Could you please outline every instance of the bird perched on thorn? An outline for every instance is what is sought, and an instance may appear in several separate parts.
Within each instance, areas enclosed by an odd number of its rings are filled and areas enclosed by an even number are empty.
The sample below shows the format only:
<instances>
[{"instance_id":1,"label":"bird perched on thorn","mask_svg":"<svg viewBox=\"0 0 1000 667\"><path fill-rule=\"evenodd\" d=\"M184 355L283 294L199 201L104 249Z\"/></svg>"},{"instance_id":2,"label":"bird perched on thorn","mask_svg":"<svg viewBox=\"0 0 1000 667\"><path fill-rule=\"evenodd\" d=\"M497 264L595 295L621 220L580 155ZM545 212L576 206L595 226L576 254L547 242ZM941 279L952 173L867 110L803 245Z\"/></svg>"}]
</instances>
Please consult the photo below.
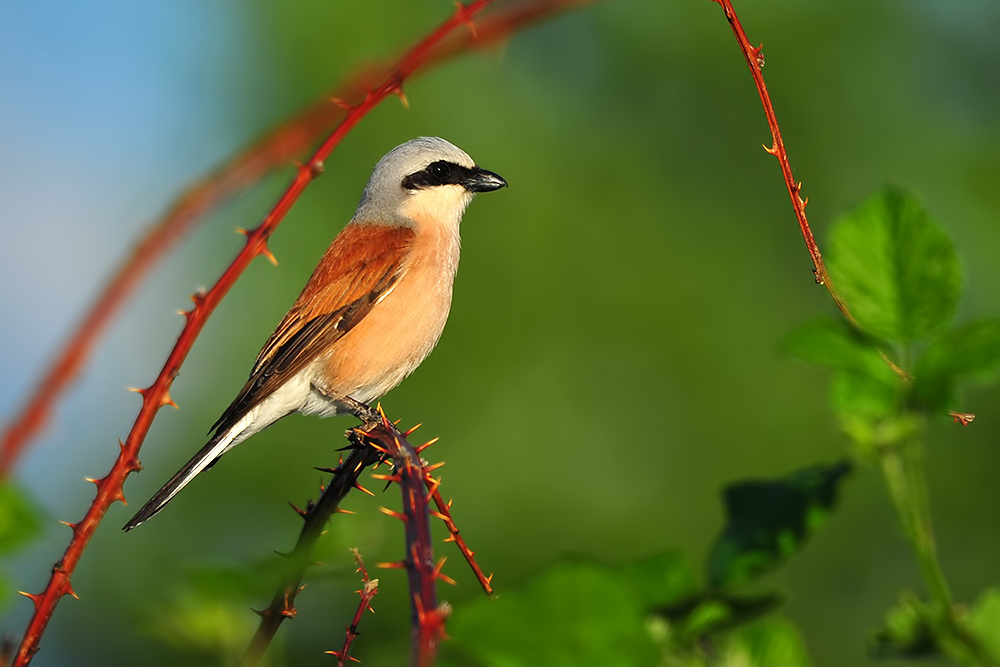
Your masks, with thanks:
<instances>
[{"instance_id":1,"label":"bird perched on thorn","mask_svg":"<svg viewBox=\"0 0 1000 667\"><path fill-rule=\"evenodd\" d=\"M493 191L508 185L502 177L477 166L465 152L441 138L421 137L394 148L378 162L365 188L353 218L332 242L296 301L264 345L243 388L212 428L211 440L160 489L123 528L129 531L159 512L185 485L236 445L294 411L326 417L349 413L370 421L372 412L368 405L398 385L429 355L441 336L449 312L460 249L459 227L464 211L476 193Z\"/></svg>"}]
</instances>

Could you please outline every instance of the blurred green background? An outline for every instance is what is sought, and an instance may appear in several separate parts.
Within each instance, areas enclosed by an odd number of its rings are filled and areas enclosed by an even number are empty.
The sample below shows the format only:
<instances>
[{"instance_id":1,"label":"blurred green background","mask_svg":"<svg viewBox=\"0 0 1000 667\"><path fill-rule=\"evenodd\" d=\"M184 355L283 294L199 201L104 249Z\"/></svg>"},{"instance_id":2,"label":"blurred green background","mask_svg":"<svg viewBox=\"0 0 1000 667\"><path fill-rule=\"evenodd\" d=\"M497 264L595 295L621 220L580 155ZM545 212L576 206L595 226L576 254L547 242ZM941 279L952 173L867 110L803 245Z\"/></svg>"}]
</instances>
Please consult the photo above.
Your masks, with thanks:
<instances>
[{"instance_id":1,"label":"blurred green background","mask_svg":"<svg viewBox=\"0 0 1000 667\"><path fill-rule=\"evenodd\" d=\"M216 664L212 646L239 653L271 593L265 574L293 543L300 523L286 506L316 495L322 466L334 464L348 421L293 417L258 435L191 486L157 520L126 536L117 529L203 442L205 431L241 387L255 355L353 209L373 165L389 148L418 135L442 135L509 180L511 189L476 199L463 224L463 257L449 326L438 349L416 374L383 401L388 414L442 442L431 449L463 533L502 592L564 554L585 554L616 566L674 548L699 564L723 521L719 488L738 479L775 476L844 454L846 442L825 402L828 373L781 356L779 344L797 325L835 310L824 289L816 286L776 162L759 147L771 141L747 67L719 7L710 1L615 0L570 13L516 35L502 48L463 57L408 83L409 110L389 99L352 132L271 241L280 266L257 260L208 325L171 392L182 410L161 412L143 450L144 471L125 485L131 508L113 507L72 580L81 599L61 602L35 665ZM4 236L0 393L3 417L9 416L115 264L182 187L368 62L388 60L450 14L451 2L157 2L5 3L0 12L0 227ZM912 188L953 237L964 263L966 289L958 320L999 314L1000 182L1000 5L989 0L798 2L737 3L751 41L764 44L767 81L818 239L835 217L888 180ZM70 535L55 520L79 520L93 492L80 478L106 474L140 404L122 388L149 384L181 327L188 292L213 282L243 243L232 228L254 226L292 173L289 168L211 218L155 274L114 328L17 475L45 514L45 533L30 551L2 565L17 589L40 591ZM840 508L806 551L764 582L790 596L781 612L799 625L815 665L867 665L866 639L903 589L921 589L876 470L861 468L846 484ZM928 448L929 484L943 563L960 601L1000 581L997 388L968 391L959 407L980 415L968 429L935 421ZM403 531L376 507L399 503L394 488L379 498L353 497L347 503L358 515L336 517L294 621L282 628L272 664L329 664L356 603L351 545L372 563L400 558ZM356 651L366 665L403 665L407 641L405 575L382 571L382 589ZM442 589L442 597L457 603L482 594L454 551L442 545L458 587ZM2 634L20 636L31 604L6 595ZM189 591L199 580L230 601L213 606ZM216 627L229 627L225 637L205 628L200 649L192 623Z\"/></svg>"}]
</instances>

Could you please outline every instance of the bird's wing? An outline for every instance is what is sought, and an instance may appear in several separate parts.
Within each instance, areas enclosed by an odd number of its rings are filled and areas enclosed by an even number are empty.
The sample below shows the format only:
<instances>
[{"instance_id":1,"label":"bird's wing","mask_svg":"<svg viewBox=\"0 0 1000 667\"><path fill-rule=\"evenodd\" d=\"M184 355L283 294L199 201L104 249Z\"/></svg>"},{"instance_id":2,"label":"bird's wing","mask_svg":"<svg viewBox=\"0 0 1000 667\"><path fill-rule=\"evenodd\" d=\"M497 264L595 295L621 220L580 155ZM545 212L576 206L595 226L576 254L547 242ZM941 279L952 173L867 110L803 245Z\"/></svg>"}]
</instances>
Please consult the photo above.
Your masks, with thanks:
<instances>
[{"instance_id":1,"label":"bird's wing","mask_svg":"<svg viewBox=\"0 0 1000 667\"><path fill-rule=\"evenodd\" d=\"M270 395L287 380L303 369L362 320L400 277L407 254L415 233L412 228L380 225L364 225L351 223L339 234L326 252L300 295L263 347L255 363L247 382L232 403L211 429L218 434L228 430L250 410Z\"/></svg>"},{"instance_id":2,"label":"bird's wing","mask_svg":"<svg viewBox=\"0 0 1000 667\"><path fill-rule=\"evenodd\" d=\"M239 434L230 432L251 409L270 395L288 379L304 368L361 320L402 275L407 252L414 234L412 229L382 226L363 226L351 223L339 234L323 257L303 291L265 345L258 357L247 383L213 428L214 436L171 480L154 495L124 527L126 531L136 527L161 510L191 479L214 464L230 447Z\"/></svg>"}]
</instances>

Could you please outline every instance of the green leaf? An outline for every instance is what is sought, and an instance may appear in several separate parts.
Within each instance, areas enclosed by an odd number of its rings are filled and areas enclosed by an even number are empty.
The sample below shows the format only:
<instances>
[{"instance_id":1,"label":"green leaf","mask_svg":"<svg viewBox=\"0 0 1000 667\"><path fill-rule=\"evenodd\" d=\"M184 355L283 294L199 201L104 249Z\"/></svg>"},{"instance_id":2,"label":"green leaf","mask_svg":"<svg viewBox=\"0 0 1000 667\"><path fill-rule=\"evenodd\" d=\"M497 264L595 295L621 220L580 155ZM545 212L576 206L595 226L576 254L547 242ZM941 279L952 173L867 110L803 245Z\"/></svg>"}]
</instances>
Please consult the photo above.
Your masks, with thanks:
<instances>
[{"instance_id":1,"label":"green leaf","mask_svg":"<svg viewBox=\"0 0 1000 667\"><path fill-rule=\"evenodd\" d=\"M677 554L668 554L631 566L616 568L580 559L556 563L515 589L508 589L495 599L478 599L455 608L448 624L448 634L452 639L443 646L442 665L474 664L494 667L532 664L549 666L604 665L616 664L635 665L657 664L659 649L649 629L649 608L692 594L695 588L695 578L687 562Z\"/></svg>"},{"instance_id":2,"label":"green leaf","mask_svg":"<svg viewBox=\"0 0 1000 667\"><path fill-rule=\"evenodd\" d=\"M961 292L961 273L958 259L950 238L933 222L913 195L899 188L887 187L863 202L835 224L831 231L827 265L834 284L863 330L877 337L892 341L911 341L923 339L949 322L954 312Z\"/></svg>"},{"instance_id":3,"label":"green leaf","mask_svg":"<svg viewBox=\"0 0 1000 667\"><path fill-rule=\"evenodd\" d=\"M873 424L895 413L899 405L901 388L898 384L892 386L866 375L855 373L842 372L834 375L830 387L830 398L831 406L842 422L861 419Z\"/></svg>"},{"instance_id":4,"label":"green leaf","mask_svg":"<svg viewBox=\"0 0 1000 667\"><path fill-rule=\"evenodd\" d=\"M810 664L803 640L797 629L789 623L781 619L768 619L740 629L723 645L720 659L712 664L724 667L769 667L773 666L790 667L806 667Z\"/></svg>"},{"instance_id":5,"label":"green leaf","mask_svg":"<svg viewBox=\"0 0 1000 667\"><path fill-rule=\"evenodd\" d=\"M898 605L890 609L886 614L883 627L872 635L871 650L873 656L880 658L925 658L940 655L940 650L935 639L933 611L911 593L904 593Z\"/></svg>"},{"instance_id":6,"label":"green leaf","mask_svg":"<svg viewBox=\"0 0 1000 667\"><path fill-rule=\"evenodd\" d=\"M9 482L0 483L0 554L9 554L15 551L35 537L39 533L40 523L36 510L19 488Z\"/></svg>"},{"instance_id":7,"label":"green leaf","mask_svg":"<svg viewBox=\"0 0 1000 667\"><path fill-rule=\"evenodd\" d=\"M842 426L862 453L867 453L887 436L887 422L898 418L900 405L907 386L892 369L878 346L878 342L844 323L830 319L822 319L805 325L792 334L783 344L784 351L806 361L835 369L829 392L830 403Z\"/></svg>"},{"instance_id":8,"label":"green leaf","mask_svg":"<svg viewBox=\"0 0 1000 667\"><path fill-rule=\"evenodd\" d=\"M613 568L614 576L622 579L631 589L641 607L647 609L673 602L691 594L697 588L696 579L686 557L677 552L666 552L639 561L635 563Z\"/></svg>"},{"instance_id":9,"label":"green leaf","mask_svg":"<svg viewBox=\"0 0 1000 667\"><path fill-rule=\"evenodd\" d=\"M656 609L656 613L665 623L664 636L670 648L688 651L704 644L709 640L717 640L719 635L751 622L777 608L784 600L780 594L770 593L747 595L735 595L718 592L700 594L677 603Z\"/></svg>"},{"instance_id":10,"label":"green leaf","mask_svg":"<svg viewBox=\"0 0 1000 667\"><path fill-rule=\"evenodd\" d=\"M879 380L893 387L899 380L882 356L876 342L864 336L841 321L823 318L802 326L787 338L781 346L784 352L808 362L842 371L848 371Z\"/></svg>"},{"instance_id":11,"label":"green leaf","mask_svg":"<svg viewBox=\"0 0 1000 667\"><path fill-rule=\"evenodd\" d=\"M977 640L980 648L996 663L1000 664L1000 589L992 588L984 591L978 598L969 615L966 626Z\"/></svg>"},{"instance_id":12,"label":"green leaf","mask_svg":"<svg viewBox=\"0 0 1000 667\"><path fill-rule=\"evenodd\" d=\"M835 503L840 483L851 467L847 460L831 465L819 465L803 469L781 479L744 481L728 486L724 491L727 524L713 546L708 558L708 573L710 585L714 588L730 587L742 583L779 564L802 548L805 541L819 526Z\"/></svg>"},{"instance_id":13,"label":"green leaf","mask_svg":"<svg viewBox=\"0 0 1000 667\"><path fill-rule=\"evenodd\" d=\"M930 410L942 411L953 398L955 381L962 376L971 376L983 379L995 380L997 368L1000 364L1000 320L986 319L969 323L948 332L931 343L917 361L914 382L911 396L916 403Z\"/></svg>"}]
</instances>

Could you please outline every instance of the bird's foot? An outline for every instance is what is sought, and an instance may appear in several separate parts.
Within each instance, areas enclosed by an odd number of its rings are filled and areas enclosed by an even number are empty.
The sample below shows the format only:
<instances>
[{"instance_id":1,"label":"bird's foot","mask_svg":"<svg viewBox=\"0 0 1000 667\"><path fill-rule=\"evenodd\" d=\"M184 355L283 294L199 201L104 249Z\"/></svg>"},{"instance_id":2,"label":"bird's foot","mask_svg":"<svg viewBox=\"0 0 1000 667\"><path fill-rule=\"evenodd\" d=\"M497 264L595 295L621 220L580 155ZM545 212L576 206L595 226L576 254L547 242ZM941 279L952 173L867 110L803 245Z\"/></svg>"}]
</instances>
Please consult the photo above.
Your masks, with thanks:
<instances>
[{"instance_id":1,"label":"bird's foot","mask_svg":"<svg viewBox=\"0 0 1000 667\"><path fill-rule=\"evenodd\" d=\"M363 422L362 427L363 430L370 430L383 424L383 416L377 409L373 408L367 404L349 397L338 399L338 402L345 406L351 413Z\"/></svg>"}]
</instances>

